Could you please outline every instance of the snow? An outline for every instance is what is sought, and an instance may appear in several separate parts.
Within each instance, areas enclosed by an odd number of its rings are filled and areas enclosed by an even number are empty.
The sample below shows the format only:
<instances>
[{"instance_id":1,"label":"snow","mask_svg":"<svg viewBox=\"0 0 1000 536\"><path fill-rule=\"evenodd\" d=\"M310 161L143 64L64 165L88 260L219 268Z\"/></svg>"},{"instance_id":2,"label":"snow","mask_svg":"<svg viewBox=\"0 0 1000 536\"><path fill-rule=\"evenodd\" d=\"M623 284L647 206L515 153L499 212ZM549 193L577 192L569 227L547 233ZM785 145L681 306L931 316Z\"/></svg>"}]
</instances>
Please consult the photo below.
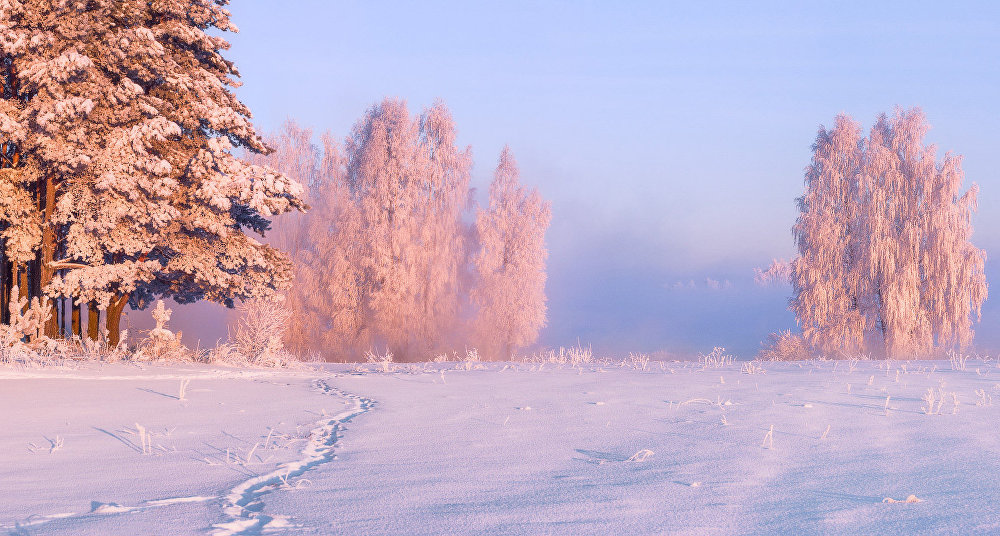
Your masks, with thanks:
<instances>
[{"instance_id":1,"label":"snow","mask_svg":"<svg viewBox=\"0 0 1000 536\"><path fill-rule=\"evenodd\" d=\"M996 480L1000 451L994 396L1000 395L1000 369L995 361L929 361L765 363L752 369L738 363L710 369L694 363L651 362L645 370L610 364L577 367L520 363L395 365L393 373L378 372L375 365L328 365L317 369L241 370L199 365L154 366L85 364L72 368L0 369L0 478L0 528L16 534L749 534L994 533L1000 531ZM941 403L927 408L928 388ZM139 428L152 434L145 450ZM180 398L182 380L191 380Z\"/></svg>"}]
</instances>

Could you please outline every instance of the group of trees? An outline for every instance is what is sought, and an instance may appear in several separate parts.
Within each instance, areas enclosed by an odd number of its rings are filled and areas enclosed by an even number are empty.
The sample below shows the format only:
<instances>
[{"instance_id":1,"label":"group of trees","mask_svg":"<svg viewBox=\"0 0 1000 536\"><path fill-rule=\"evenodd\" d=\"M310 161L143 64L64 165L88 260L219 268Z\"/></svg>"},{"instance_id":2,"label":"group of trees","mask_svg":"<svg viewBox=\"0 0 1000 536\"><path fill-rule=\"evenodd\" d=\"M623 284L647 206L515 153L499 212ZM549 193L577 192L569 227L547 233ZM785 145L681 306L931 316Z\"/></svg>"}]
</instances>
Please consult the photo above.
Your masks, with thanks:
<instances>
[{"instance_id":1,"label":"group of trees","mask_svg":"<svg viewBox=\"0 0 1000 536\"><path fill-rule=\"evenodd\" d=\"M231 306L237 301L285 295L295 315L289 337L293 351L319 350L342 357L381 344L401 355L423 355L459 344L458 330L476 328L493 351L507 353L534 340L545 319L543 235L549 219L548 204L519 186L513 157L505 149L488 207L473 218L470 188L471 152L456 146L453 119L441 103L412 119L402 101L386 100L369 109L342 146L327 134L315 148L310 133L292 125L272 141L279 149L274 156L251 124L249 111L233 94L239 72L221 53L229 46L217 31L236 31L218 0L90 0L86 2L0 0L0 297L0 322L9 326L30 308L45 324L34 336L98 338L103 327L111 344L118 344L120 320L124 307L142 308L156 298L171 298L181 303L205 299ZM269 230L272 216L306 207L303 183L310 188L311 214L293 214L269 244L252 238Z\"/></svg>"},{"instance_id":2,"label":"group of trees","mask_svg":"<svg viewBox=\"0 0 1000 536\"><path fill-rule=\"evenodd\" d=\"M51 337L75 335L97 338L103 312L110 342L117 345L120 314L127 304L140 309L157 297L169 297L181 303L206 299L230 305L236 300L270 296L289 285L293 270L286 256L246 234L265 232L273 215L304 207L302 185L264 166L254 165L234 156L234 147L252 154L268 152L249 119L249 110L232 95L238 76L235 66L221 54L229 46L218 31L235 31L221 2L214 0L99 0L55 2L47 0L4 0L0 2L0 295L4 304L11 294L51 303L43 334ZM0 322L9 324L15 311L0 306ZM81 308L87 309L87 322L81 318Z\"/></svg>"},{"instance_id":3,"label":"group of trees","mask_svg":"<svg viewBox=\"0 0 1000 536\"><path fill-rule=\"evenodd\" d=\"M550 219L550 209L535 190L528 191L518 183L518 169L509 148L504 148L491 186L488 208L477 208L470 189L471 149L457 147L454 123L448 109L440 101L412 118L404 101L386 99L368 109L341 145L327 132L314 144L312 132L291 122L268 141L276 150L272 155L252 157L254 161L271 166L308 185L309 214L288 217L277 226L270 242L290 253L295 263L295 284L285 300L293 315L286 346L298 353L322 353L326 358L349 359L367 350L385 347L400 359L425 359L469 344L490 357L509 357L515 349L533 343L546 320L544 235Z\"/></svg>"},{"instance_id":4,"label":"group of trees","mask_svg":"<svg viewBox=\"0 0 1000 536\"><path fill-rule=\"evenodd\" d=\"M271 141L278 151L272 155L250 121L250 111L233 96L239 72L221 53L229 47L218 31L236 31L220 0L90 0L86 1L0 0L0 304L0 324L22 323L27 299L34 301L33 318L46 320L33 336L99 338L99 326L106 326L109 343L118 344L120 317L125 307L141 308L161 296L182 303L205 299L225 304L284 293L295 316L288 337L292 350L346 357L383 345L400 357L420 358L471 343L490 355L504 357L535 340L546 319L544 234L550 219L549 204L519 184L517 166L508 147L501 153L485 208L476 206L470 189L471 149L457 146L453 118L441 102L412 118L403 101L387 99L370 108L342 144L326 133L317 148L310 132L291 124ZM922 356L939 347L966 347L973 338L972 324L986 298L985 253L970 243L977 188L962 192L961 158L948 153L941 162L923 140L929 126L916 108L880 116L866 137L847 115L818 133L794 231L799 254L786 268L795 293L789 303L800 324L805 348L830 355L874 352L886 356ZM252 238L269 230L272 216L306 208L305 183L312 213L290 215L267 244Z\"/></svg>"},{"instance_id":5,"label":"group of trees","mask_svg":"<svg viewBox=\"0 0 1000 536\"><path fill-rule=\"evenodd\" d=\"M971 344L973 316L978 316L988 293L984 270L985 252L971 244L971 213L976 209L976 186L962 193L963 174L960 157L949 153L938 163L934 146L923 145L928 127L924 114L917 108L880 116L865 138L858 123L845 115L838 116L832 129L820 128L805 175L805 192L798 200L800 214L793 229L799 254L785 271L794 287L790 305L801 327L804 342L811 351L833 356L869 353L889 357L923 357L940 348L960 348ZM772 266L771 274L781 273L780 266Z\"/></svg>"}]
</instances>

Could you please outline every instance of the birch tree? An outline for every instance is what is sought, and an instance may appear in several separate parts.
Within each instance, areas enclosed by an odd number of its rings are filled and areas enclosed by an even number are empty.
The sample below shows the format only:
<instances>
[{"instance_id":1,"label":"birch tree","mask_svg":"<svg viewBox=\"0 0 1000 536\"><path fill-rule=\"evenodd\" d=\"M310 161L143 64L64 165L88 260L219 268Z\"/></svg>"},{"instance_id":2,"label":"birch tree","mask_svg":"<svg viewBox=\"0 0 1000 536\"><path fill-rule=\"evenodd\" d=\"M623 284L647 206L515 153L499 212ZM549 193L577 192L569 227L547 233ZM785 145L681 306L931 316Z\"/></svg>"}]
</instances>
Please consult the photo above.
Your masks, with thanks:
<instances>
[{"instance_id":1,"label":"birch tree","mask_svg":"<svg viewBox=\"0 0 1000 536\"><path fill-rule=\"evenodd\" d=\"M472 293L472 300L478 308L475 325L479 338L486 347L486 353L510 359L515 350L535 342L540 329L545 325L547 312L545 292L547 250L544 243L544 236L551 219L551 209L549 203L543 200L537 190L528 190L520 185L518 167L509 147L504 146L490 188L488 210L479 210L476 220L480 248L473 261L478 279Z\"/></svg>"},{"instance_id":2,"label":"birch tree","mask_svg":"<svg viewBox=\"0 0 1000 536\"><path fill-rule=\"evenodd\" d=\"M470 191L471 149L457 146L454 120L442 102L436 102L417 117L410 116L404 101L387 99L371 107L357 123L342 147L326 132L316 147L311 132L291 122L267 141L277 149L271 154L251 157L252 163L270 166L309 186L309 214L279 221L269 243L286 249L294 261L295 282L287 294L295 328L286 335L288 346L298 353L322 353L326 358L350 359L375 346L385 346L401 359L423 358L469 344L472 340L485 341L493 355L505 354L534 341L545 320L545 234L551 209L536 192L520 186L514 157L505 149L491 190L489 210L480 210L473 226L465 222L472 205ZM484 336L469 335L469 327Z\"/></svg>"},{"instance_id":3,"label":"birch tree","mask_svg":"<svg viewBox=\"0 0 1000 536\"><path fill-rule=\"evenodd\" d=\"M420 261L420 299L419 308L420 330L418 337L427 353L442 349L447 346L445 338L454 334L459 325L459 316L464 293L463 282L467 280L465 272L469 260L466 225L462 220L463 215L472 205L469 188L472 157L470 148L461 149L455 145L456 134L452 115L442 102L438 101L421 115L422 182L418 189Z\"/></svg>"},{"instance_id":4,"label":"birch tree","mask_svg":"<svg viewBox=\"0 0 1000 536\"><path fill-rule=\"evenodd\" d=\"M791 303L809 345L824 353L872 351L890 357L919 357L941 347L965 347L973 341L972 317L978 317L988 292L984 271L985 253L971 244L971 213L975 210L977 187L961 192L963 177L960 158L949 153L938 164L934 148L922 142L929 127L919 108L880 116L866 139L860 140L859 129L849 118L839 117L832 131L821 130L814 147L813 162L806 172L806 192L800 200L800 216L794 229L800 254L792 263L793 296Z\"/></svg>"},{"instance_id":5,"label":"birch tree","mask_svg":"<svg viewBox=\"0 0 1000 536\"><path fill-rule=\"evenodd\" d=\"M294 214L280 220L270 234L268 243L288 254L293 262L294 282L285 293L284 305L291 313L290 327L285 334L285 346L292 352L299 355L317 353L329 358L347 359L368 343L364 311L361 299L362 281L359 274L356 251L360 240L356 205L350 197L346 181L345 159L339 145L328 132L321 136L321 147L314 144L312 131L301 127L293 121L288 121L277 135L267 137L267 143L275 149L270 155L251 155L249 160L258 164L271 166L308 187L306 200L310 207L309 214Z\"/></svg>"},{"instance_id":6,"label":"birch tree","mask_svg":"<svg viewBox=\"0 0 1000 536\"><path fill-rule=\"evenodd\" d=\"M411 120L404 101L386 99L368 110L363 118L355 125L347 142L348 166L348 181L361 215L361 243L357 253L359 270L364 274L362 280L366 316L373 328L377 343L389 345L397 356L408 355L415 340L414 328L422 323L417 315L419 285L418 244L419 222L417 218L421 165L418 148L419 124Z\"/></svg>"},{"instance_id":7,"label":"birch tree","mask_svg":"<svg viewBox=\"0 0 1000 536\"><path fill-rule=\"evenodd\" d=\"M860 125L844 115L836 117L834 129L821 128L814 143L812 161L805 173L805 194L798 199L800 214L793 229L800 256L793 260L790 273L794 296L789 305L803 329L803 335L810 345L824 349L836 349L852 354L864 350L866 325L862 307L860 263L858 257L862 238L858 184L862 163L862 142Z\"/></svg>"},{"instance_id":8,"label":"birch tree","mask_svg":"<svg viewBox=\"0 0 1000 536\"><path fill-rule=\"evenodd\" d=\"M365 300L367 290L370 286L360 263L360 253L363 249L362 217L358 205L352 197L347 180L346 159L341 147L330 134L322 135L323 156L320 166L320 176L324 179L318 186L316 200L317 215L322 215L311 226L311 235L318 238L316 254L305 261L311 269L315 282L313 286L317 291L309 294L309 307L323 319L324 330L318 340L324 354L332 358L347 360L370 347L372 343L372 326L368 319L370 312Z\"/></svg>"},{"instance_id":9,"label":"birch tree","mask_svg":"<svg viewBox=\"0 0 1000 536\"><path fill-rule=\"evenodd\" d=\"M357 230L360 247L355 252L363 305L373 343L388 345L398 357L422 357L444 348L446 337L459 327L460 274L467 262L467 242L461 214L469 207L470 150L456 148L453 120L443 104L437 103L418 118L411 118L404 101L387 99L369 109L356 125L347 141L347 183L359 217Z\"/></svg>"},{"instance_id":10,"label":"birch tree","mask_svg":"<svg viewBox=\"0 0 1000 536\"><path fill-rule=\"evenodd\" d=\"M284 346L293 354L302 355L312 350L311 344L323 329L315 315L307 306L310 293L318 291L311 283L313 278L308 261L314 256L314 240L308 227L311 220L324 217L316 212L315 203L322 180L319 174L319 151L312 141L312 131L301 127L294 121L288 120L276 135L265 137L266 142L274 151L267 155L251 153L246 155L247 160L254 164L271 167L305 186L308 192L306 199L310 207L310 214L291 214L275 224L266 241L289 256L293 264L293 284L284 292L281 306L287 308L291 315L290 325L284 333Z\"/></svg>"}]
</instances>

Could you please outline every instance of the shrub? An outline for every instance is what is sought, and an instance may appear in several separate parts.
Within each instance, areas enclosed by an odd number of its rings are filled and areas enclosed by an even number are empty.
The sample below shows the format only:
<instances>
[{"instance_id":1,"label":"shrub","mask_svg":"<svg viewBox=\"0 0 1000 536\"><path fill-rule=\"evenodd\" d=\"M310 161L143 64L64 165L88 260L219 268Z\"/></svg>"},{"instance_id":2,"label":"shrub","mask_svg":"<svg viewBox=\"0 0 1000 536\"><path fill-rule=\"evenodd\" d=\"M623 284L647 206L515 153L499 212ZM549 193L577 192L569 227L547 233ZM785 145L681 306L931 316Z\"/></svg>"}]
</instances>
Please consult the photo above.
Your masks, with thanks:
<instances>
[{"instance_id":1,"label":"shrub","mask_svg":"<svg viewBox=\"0 0 1000 536\"><path fill-rule=\"evenodd\" d=\"M252 299L242 303L239 307L241 314L234 331L230 333L233 348L220 348L214 357L228 360L236 359L241 364L256 366L284 366L294 359L284 350L283 339L289 327L291 312L281 300Z\"/></svg>"},{"instance_id":2,"label":"shrub","mask_svg":"<svg viewBox=\"0 0 1000 536\"><path fill-rule=\"evenodd\" d=\"M725 348L721 347L714 347L710 353L705 355L699 354L698 359L703 368L720 368L732 364L734 359L732 355L725 354Z\"/></svg>"},{"instance_id":3,"label":"shrub","mask_svg":"<svg viewBox=\"0 0 1000 536\"><path fill-rule=\"evenodd\" d=\"M800 335L791 333L789 329L775 333L771 333L763 344L761 349L758 354L757 359L764 361L782 361L805 360L810 359L813 357L808 347L803 339Z\"/></svg>"}]
</instances>

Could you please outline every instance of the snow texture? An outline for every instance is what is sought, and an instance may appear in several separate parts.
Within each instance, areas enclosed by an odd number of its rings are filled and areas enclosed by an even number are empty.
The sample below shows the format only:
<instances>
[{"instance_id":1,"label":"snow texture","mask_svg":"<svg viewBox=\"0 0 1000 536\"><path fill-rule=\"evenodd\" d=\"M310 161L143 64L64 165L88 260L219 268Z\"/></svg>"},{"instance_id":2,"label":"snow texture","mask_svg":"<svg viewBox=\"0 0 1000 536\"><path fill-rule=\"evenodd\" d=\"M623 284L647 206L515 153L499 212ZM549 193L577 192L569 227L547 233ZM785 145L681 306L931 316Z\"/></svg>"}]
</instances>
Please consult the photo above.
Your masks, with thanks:
<instances>
[{"instance_id":1,"label":"snow texture","mask_svg":"<svg viewBox=\"0 0 1000 536\"><path fill-rule=\"evenodd\" d=\"M791 363L672 363L559 365L536 363L432 363L401 365L388 374L371 365L331 365L312 371L239 371L202 366L147 367L86 365L78 369L0 370L4 486L0 494L0 527L12 534L700 534L978 534L1000 532L994 469L1000 461L1000 438L993 432L1000 375L996 361L954 358L947 361L815 361ZM183 380L190 380L183 397L177 390Z\"/></svg>"}]
</instances>

